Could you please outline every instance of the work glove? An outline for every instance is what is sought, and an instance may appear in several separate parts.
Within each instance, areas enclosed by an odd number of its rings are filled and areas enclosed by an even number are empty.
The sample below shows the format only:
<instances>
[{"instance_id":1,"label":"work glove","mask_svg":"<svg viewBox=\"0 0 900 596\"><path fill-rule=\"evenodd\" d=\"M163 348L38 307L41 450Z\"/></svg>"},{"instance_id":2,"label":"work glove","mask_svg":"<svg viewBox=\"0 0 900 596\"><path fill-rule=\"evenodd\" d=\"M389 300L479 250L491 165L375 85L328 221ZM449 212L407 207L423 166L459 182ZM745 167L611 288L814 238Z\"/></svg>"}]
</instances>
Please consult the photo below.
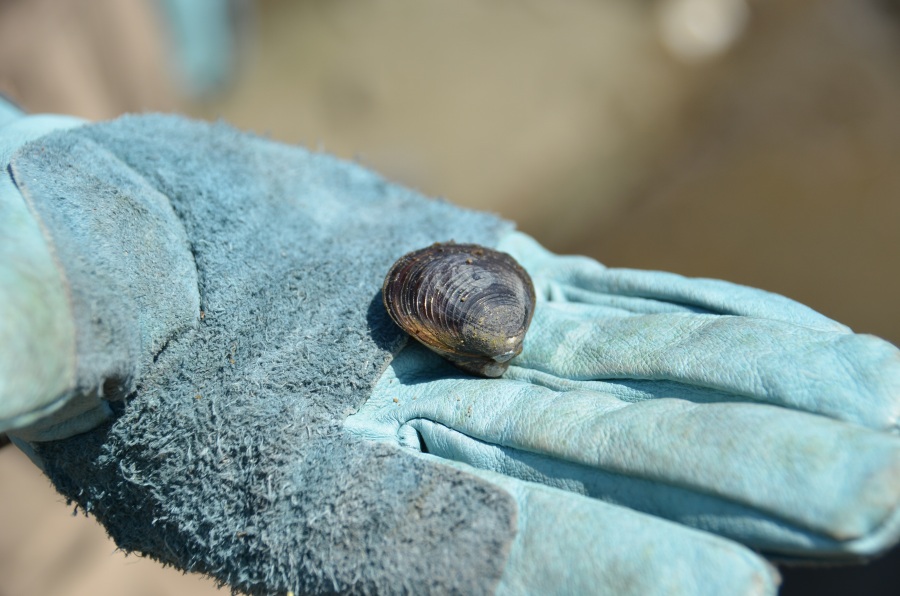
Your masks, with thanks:
<instances>
[{"instance_id":1,"label":"work glove","mask_svg":"<svg viewBox=\"0 0 900 596\"><path fill-rule=\"evenodd\" d=\"M0 415L12 437L40 463L59 491L102 522L118 545L252 593L772 593L778 574L755 550L778 558L823 561L870 557L897 542L900 495L900 440L895 435L900 383L899 351L884 341L858 334L786 298L718 281L688 279L665 273L607 269L587 258L554 256L500 219L423 198L353 164L234 131L174 117L145 116L48 133L54 122L25 117L0 128L5 172L2 200L4 250ZM411 250L448 239L479 243L511 253L532 276L539 297L524 349L502 379L474 379L413 342L389 320L380 298L381 281L394 259Z\"/></svg>"}]
</instances>

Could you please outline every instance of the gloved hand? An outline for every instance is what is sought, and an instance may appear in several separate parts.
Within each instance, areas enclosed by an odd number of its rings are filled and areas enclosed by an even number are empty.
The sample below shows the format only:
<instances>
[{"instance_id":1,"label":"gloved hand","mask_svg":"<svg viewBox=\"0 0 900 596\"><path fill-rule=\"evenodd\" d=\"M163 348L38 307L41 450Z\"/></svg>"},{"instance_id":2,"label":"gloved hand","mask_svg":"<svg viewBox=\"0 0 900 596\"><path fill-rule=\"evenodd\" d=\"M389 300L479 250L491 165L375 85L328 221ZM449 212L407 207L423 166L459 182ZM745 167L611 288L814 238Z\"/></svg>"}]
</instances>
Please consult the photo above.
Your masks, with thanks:
<instances>
[{"instance_id":1,"label":"gloved hand","mask_svg":"<svg viewBox=\"0 0 900 596\"><path fill-rule=\"evenodd\" d=\"M667 274L608 270L587 259L555 257L492 218L423 199L352 165L216 127L170 118L132 118L41 138L12 157L5 204L22 200L8 189L22 190L34 218L29 222L38 267L67 299L55 328L70 344L42 344L37 322L20 327L29 354L61 361L66 375L47 387L37 408L0 391L6 421L39 414L47 403L87 402L113 420L71 437L53 424L40 437L21 427L59 490L98 517L122 549L139 551L186 570L198 570L252 594L284 591L726 593L775 591L776 573L748 549L698 527L779 555L814 559L877 554L897 540L899 441L894 435L900 378L897 349L875 338L860 336L787 299L721 282L688 280ZM494 245L513 254L535 279L540 299L524 351L503 380L473 379L413 344L399 352L403 338L384 313L377 290L391 261L411 249L449 238ZM54 319L46 307L21 299L3 303L6 311L39 322ZM19 269L2 285L15 291L27 274ZM14 356L4 347L0 364Z\"/></svg>"}]
</instances>

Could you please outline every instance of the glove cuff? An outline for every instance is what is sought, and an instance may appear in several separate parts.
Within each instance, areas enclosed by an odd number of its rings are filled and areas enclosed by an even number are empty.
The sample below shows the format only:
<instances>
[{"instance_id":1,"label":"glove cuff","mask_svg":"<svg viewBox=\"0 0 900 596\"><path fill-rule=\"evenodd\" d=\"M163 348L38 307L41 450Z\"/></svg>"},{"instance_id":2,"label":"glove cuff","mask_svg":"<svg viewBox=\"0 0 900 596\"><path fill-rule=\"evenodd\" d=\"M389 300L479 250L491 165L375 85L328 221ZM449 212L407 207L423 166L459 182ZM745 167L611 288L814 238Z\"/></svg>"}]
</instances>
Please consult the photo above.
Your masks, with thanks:
<instances>
[{"instance_id":1,"label":"glove cuff","mask_svg":"<svg viewBox=\"0 0 900 596\"><path fill-rule=\"evenodd\" d=\"M130 170L120 167L118 179L109 180L89 175L110 163L119 165L118 158L90 141L68 134L65 161L43 152L41 142L25 144L10 158L8 171L15 186L6 193L10 203L21 192L18 209L22 221L18 228L27 238L4 245L20 258L11 258L13 282L2 284L14 295L6 302L19 317L8 317L4 334L18 343L3 366L25 367L29 375L12 369L3 378L29 387L5 387L4 403L15 403L16 420L7 420L6 426L33 425L17 434L30 440L60 439L89 429L107 417L104 402L134 392L140 377L173 337L198 324L200 311L196 269L184 229L167 198ZM58 412L47 420L47 410ZM44 382L32 384L33 376Z\"/></svg>"},{"instance_id":2,"label":"glove cuff","mask_svg":"<svg viewBox=\"0 0 900 596\"><path fill-rule=\"evenodd\" d=\"M54 259L52 249L40 224L13 183L8 166L11 157L19 147L54 130L69 128L82 124L78 119L60 116L17 116L10 107L3 114L5 119L0 129L0 267L0 344L3 352L0 358L0 432L22 429L43 419L46 426L68 417L62 410L72 393L75 383L75 328L64 279Z\"/></svg>"}]
</instances>

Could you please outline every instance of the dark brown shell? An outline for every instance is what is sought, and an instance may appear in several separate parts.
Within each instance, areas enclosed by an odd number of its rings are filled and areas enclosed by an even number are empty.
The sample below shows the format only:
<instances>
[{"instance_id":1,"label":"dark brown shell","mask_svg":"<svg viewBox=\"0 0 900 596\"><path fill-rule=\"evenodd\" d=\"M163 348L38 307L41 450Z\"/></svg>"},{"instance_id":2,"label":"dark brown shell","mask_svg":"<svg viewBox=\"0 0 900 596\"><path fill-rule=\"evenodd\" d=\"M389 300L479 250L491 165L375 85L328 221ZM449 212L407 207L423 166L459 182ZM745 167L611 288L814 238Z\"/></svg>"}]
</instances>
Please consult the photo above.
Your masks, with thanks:
<instances>
[{"instance_id":1,"label":"dark brown shell","mask_svg":"<svg viewBox=\"0 0 900 596\"><path fill-rule=\"evenodd\" d=\"M383 284L383 301L392 319L409 334L465 371L488 377L499 377L507 370L510 360L522 351L523 341L533 315L535 304L535 292L529 275L510 255L474 244L437 243L401 257L390 269Z\"/></svg>"}]
</instances>

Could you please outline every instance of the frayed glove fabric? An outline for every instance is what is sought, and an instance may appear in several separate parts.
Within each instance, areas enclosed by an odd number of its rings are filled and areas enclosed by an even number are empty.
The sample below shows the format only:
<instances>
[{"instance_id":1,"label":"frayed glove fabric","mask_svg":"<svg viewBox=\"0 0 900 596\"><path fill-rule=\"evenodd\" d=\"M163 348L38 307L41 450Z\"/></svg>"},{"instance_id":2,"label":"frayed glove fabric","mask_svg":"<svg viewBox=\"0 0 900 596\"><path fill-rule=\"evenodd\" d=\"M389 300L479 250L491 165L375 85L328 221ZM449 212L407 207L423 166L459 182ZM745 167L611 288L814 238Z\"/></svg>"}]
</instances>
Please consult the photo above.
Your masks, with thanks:
<instances>
[{"instance_id":1,"label":"frayed glove fabric","mask_svg":"<svg viewBox=\"0 0 900 596\"><path fill-rule=\"evenodd\" d=\"M114 422L69 439L40 444L37 449L56 488L102 521L121 549L145 553L185 570L205 572L237 589L253 593L407 592L479 593L493 590L504 568L516 526L516 505L508 493L470 474L407 455L397 447L358 439L342 430L343 420L360 406L404 339L381 306L379 290L386 269L403 252L443 239L492 243L510 226L498 219L425 199L352 164L242 134L224 125L211 126L173 117L133 117L47 136L23 148L12 160L13 178L46 228L73 299L79 356L78 386L82 392L118 392Z\"/></svg>"}]
</instances>

